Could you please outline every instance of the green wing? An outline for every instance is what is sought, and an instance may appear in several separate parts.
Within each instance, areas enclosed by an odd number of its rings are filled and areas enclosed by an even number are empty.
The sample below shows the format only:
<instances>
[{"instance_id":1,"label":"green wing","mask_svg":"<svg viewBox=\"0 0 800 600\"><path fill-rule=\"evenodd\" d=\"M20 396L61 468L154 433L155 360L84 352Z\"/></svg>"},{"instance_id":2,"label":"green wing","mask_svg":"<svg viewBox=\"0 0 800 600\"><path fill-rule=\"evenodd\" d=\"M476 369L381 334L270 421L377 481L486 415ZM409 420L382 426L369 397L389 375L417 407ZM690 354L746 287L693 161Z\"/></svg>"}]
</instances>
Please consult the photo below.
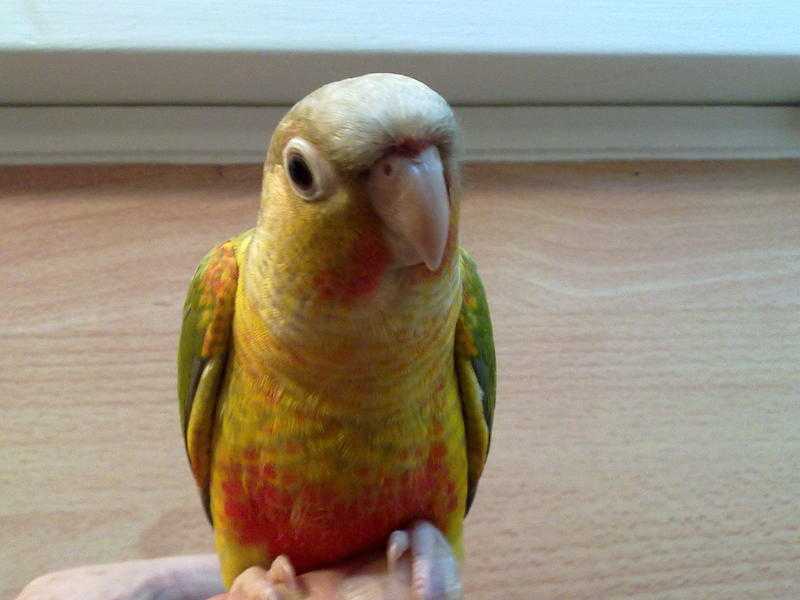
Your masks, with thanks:
<instances>
[{"instance_id":1,"label":"green wing","mask_svg":"<svg viewBox=\"0 0 800 600\"><path fill-rule=\"evenodd\" d=\"M468 461L468 489L466 509L470 508L476 492L478 482L488 456L496 393L496 365L492 327L486 296L475 263L462 248L460 258L463 287L463 302L456 328L455 353L456 370L458 375L460 396L464 418Z\"/></svg>"},{"instance_id":2,"label":"green wing","mask_svg":"<svg viewBox=\"0 0 800 600\"><path fill-rule=\"evenodd\" d=\"M207 516L211 521L209 489L210 470L214 424L220 387L224 376L230 340L238 277L237 248L251 232L246 233L220 245L209 252L199 265L190 285L184 308L178 356L178 390L180 418L188 460L202 497Z\"/></svg>"}]
</instances>

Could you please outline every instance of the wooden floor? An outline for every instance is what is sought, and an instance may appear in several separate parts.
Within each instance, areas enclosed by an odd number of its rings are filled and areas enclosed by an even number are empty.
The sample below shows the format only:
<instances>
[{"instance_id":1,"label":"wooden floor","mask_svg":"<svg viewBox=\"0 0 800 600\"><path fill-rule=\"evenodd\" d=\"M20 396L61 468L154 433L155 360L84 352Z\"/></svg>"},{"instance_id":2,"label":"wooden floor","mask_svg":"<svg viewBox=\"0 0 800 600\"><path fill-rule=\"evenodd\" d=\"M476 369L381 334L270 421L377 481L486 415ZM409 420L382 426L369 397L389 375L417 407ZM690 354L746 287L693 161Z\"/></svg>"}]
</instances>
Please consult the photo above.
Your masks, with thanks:
<instances>
[{"instance_id":1,"label":"wooden floor","mask_svg":"<svg viewBox=\"0 0 800 600\"><path fill-rule=\"evenodd\" d=\"M500 376L492 454L466 529L468 599L593 598L800 598L800 162L756 163L679 163L478 167L468 169L462 240L479 261L493 309ZM185 462L176 414L174 358L184 291L197 262L211 245L255 223L259 183L258 167L0 168L0 325L0 596L6 598L37 574L75 564L211 550L211 538Z\"/></svg>"}]
</instances>

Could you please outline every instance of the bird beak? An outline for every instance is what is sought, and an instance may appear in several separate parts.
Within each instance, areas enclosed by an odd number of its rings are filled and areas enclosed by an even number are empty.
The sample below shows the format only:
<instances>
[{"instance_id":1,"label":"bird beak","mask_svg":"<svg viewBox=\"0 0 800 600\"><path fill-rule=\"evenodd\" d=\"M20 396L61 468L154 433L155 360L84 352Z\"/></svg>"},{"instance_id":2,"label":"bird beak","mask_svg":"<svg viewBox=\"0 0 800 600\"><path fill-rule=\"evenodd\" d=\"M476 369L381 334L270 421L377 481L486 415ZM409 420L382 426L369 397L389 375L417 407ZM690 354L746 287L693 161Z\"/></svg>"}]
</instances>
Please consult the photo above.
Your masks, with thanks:
<instances>
[{"instance_id":1,"label":"bird beak","mask_svg":"<svg viewBox=\"0 0 800 600\"><path fill-rule=\"evenodd\" d=\"M438 149L434 146L430 146L415 156L409 156L405 153L392 153L377 161L370 170L368 182L370 200L375 210L386 226L388 241L394 252L396 260L403 266L424 263L432 271L437 270L442 262L449 229L449 200L442 162Z\"/></svg>"}]
</instances>

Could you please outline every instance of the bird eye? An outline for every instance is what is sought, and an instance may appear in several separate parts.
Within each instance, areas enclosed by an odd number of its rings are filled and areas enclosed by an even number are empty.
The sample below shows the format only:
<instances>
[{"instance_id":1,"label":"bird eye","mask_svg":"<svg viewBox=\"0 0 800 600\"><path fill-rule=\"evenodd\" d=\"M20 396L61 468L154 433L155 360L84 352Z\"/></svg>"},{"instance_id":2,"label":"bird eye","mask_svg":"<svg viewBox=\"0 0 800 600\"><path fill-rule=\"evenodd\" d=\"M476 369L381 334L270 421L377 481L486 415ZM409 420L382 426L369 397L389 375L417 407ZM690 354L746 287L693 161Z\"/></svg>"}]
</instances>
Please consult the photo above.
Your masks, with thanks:
<instances>
[{"instance_id":1,"label":"bird eye","mask_svg":"<svg viewBox=\"0 0 800 600\"><path fill-rule=\"evenodd\" d=\"M312 188L314 182L313 175L303 157L298 155L292 155L288 161L288 171L293 183L302 190L307 190Z\"/></svg>"},{"instance_id":2,"label":"bird eye","mask_svg":"<svg viewBox=\"0 0 800 600\"><path fill-rule=\"evenodd\" d=\"M284 168L294 192L303 199L307 201L316 201L329 194L333 186L335 178L333 169L314 146L302 138L293 138L285 145L283 153L283 160Z\"/></svg>"}]
</instances>

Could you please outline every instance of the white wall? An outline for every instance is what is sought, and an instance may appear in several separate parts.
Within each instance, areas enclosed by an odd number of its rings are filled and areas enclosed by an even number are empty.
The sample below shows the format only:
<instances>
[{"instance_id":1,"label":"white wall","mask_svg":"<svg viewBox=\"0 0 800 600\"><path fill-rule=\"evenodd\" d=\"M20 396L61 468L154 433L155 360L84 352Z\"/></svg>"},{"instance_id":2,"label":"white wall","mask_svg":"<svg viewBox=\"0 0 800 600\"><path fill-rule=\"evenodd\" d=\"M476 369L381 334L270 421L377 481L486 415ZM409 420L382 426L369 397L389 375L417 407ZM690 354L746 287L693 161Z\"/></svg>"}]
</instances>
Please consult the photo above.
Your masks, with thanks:
<instances>
[{"instance_id":1,"label":"white wall","mask_svg":"<svg viewBox=\"0 0 800 600\"><path fill-rule=\"evenodd\" d=\"M288 104L325 81L364 72L390 70L408 73L435 85L455 104L787 103L800 101L800 1L668 0L459 0L373 0L369 2L219 0L2 0L0 10L0 104L129 104Z\"/></svg>"},{"instance_id":2,"label":"white wall","mask_svg":"<svg viewBox=\"0 0 800 600\"><path fill-rule=\"evenodd\" d=\"M800 157L800 0L517 0L373 0L369 2L219 0L0 0L0 162L54 162L107 160L216 161L257 160L272 123L292 103L324 82L372 71L395 71L414 76L437 88L466 118L468 150L474 158L497 160L690 157Z\"/></svg>"},{"instance_id":3,"label":"white wall","mask_svg":"<svg viewBox=\"0 0 800 600\"><path fill-rule=\"evenodd\" d=\"M372 0L368 2L332 2L328 0L234 0L227 2L215 0L5 0L0 6L0 45L7 47L49 49L164 49L382 51L437 52L476 52L629 54L633 53L778 55L800 53L800 4L794 0L493 0Z\"/></svg>"}]
</instances>

